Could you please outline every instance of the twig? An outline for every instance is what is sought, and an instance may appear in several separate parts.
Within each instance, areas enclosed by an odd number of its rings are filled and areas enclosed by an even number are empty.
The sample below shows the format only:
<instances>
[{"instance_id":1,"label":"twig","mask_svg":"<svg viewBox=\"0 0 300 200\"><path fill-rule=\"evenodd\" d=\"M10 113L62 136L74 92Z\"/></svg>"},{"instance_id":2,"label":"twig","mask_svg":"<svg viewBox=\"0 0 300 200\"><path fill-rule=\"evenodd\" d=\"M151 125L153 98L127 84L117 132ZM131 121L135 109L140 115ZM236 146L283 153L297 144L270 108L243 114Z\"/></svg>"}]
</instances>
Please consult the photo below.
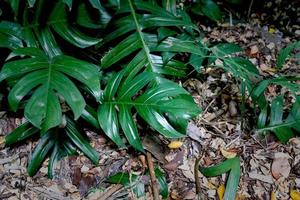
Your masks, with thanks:
<instances>
[{"instance_id":1,"label":"twig","mask_svg":"<svg viewBox=\"0 0 300 200\"><path fill-rule=\"evenodd\" d=\"M201 158L200 157L196 159L194 169L195 180L196 188L196 193L198 196L201 192L201 186L199 178L199 171L198 167L199 169L200 160Z\"/></svg>"},{"instance_id":2,"label":"twig","mask_svg":"<svg viewBox=\"0 0 300 200\"><path fill-rule=\"evenodd\" d=\"M196 159L194 167L195 185L196 183L196 192L198 199L199 200L203 200L205 199L201 189L201 185L199 175L199 167L200 161L202 156L200 156L200 157Z\"/></svg>"},{"instance_id":3,"label":"twig","mask_svg":"<svg viewBox=\"0 0 300 200\"><path fill-rule=\"evenodd\" d=\"M152 185L153 197L154 200L158 200L160 199L159 197L159 193L157 180L155 174L152 158L152 157L151 153L147 152L147 159L149 170L150 177Z\"/></svg>"},{"instance_id":4,"label":"twig","mask_svg":"<svg viewBox=\"0 0 300 200\"><path fill-rule=\"evenodd\" d=\"M248 20L249 19L251 12L251 11L253 4L253 0L251 0L250 4L249 5L247 16Z\"/></svg>"},{"instance_id":5,"label":"twig","mask_svg":"<svg viewBox=\"0 0 300 200\"><path fill-rule=\"evenodd\" d=\"M98 200L105 200L112 196L112 195L123 187L121 184L117 184L112 187L99 198Z\"/></svg>"}]
</instances>

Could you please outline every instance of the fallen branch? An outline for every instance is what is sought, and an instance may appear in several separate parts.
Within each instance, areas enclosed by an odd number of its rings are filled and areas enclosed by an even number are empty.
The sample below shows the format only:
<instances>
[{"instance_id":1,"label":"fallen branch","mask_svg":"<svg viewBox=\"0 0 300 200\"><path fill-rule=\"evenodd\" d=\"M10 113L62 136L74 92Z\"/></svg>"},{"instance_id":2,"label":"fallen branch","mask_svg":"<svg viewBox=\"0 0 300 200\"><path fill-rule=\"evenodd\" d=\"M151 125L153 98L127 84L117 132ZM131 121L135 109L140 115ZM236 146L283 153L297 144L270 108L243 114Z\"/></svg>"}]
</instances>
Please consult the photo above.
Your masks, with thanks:
<instances>
[{"instance_id":1,"label":"fallen branch","mask_svg":"<svg viewBox=\"0 0 300 200\"><path fill-rule=\"evenodd\" d=\"M147 152L147 159L149 170L150 177L152 185L153 197L154 200L158 200L160 199L159 196L159 192L157 180L155 174L154 167L152 159L152 157L151 153Z\"/></svg>"}]
</instances>

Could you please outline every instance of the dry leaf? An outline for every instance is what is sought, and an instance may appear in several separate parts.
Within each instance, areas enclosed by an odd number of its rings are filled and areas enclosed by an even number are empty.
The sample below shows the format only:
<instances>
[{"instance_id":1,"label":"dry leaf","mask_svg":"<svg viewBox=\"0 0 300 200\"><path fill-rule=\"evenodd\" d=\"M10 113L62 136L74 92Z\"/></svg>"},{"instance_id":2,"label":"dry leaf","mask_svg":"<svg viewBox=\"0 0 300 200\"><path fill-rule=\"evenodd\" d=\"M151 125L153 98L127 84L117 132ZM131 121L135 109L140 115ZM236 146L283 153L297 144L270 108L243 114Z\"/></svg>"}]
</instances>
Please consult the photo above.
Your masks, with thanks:
<instances>
[{"instance_id":1,"label":"dry leaf","mask_svg":"<svg viewBox=\"0 0 300 200\"><path fill-rule=\"evenodd\" d=\"M171 141L168 146L170 149L176 149L180 148L183 144L183 142L179 141Z\"/></svg>"},{"instance_id":2,"label":"dry leaf","mask_svg":"<svg viewBox=\"0 0 300 200\"><path fill-rule=\"evenodd\" d=\"M217 188L214 184L209 181L208 182L207 187L210 189L217 189Z\"/></svg>"},{"instance_id":3,"label":"dry leaf","mask_svg":"<svg viewBox=\"0 0 300 200\"><path fill-rule=\"evenodd\" d=\"M217 190L218 198L221 200L223 199L225 191L225 187L223 184L219 186Z\"/></svg>"},{"instance_id":4,"label":"dry leaf","mask_svg":"<svg viewBox=\"0 0 300 200\"><path fill-rule=\"evenodd\" d=\"M221 152L224 157L229 159L232 158L236 157L237 153L232 151L228 151L222 148L221 147Z\"/></svg>"},{"instance_id":5,"label":"dry leaf","mask_svg":"<svg viewBox=\"0 0 300 200\"><path fill-rule=\"evenodd\" d=\"M294 200L300 200L300 193L296 190L291 190L290 193L291 199Z\"/></svg>"},{"instance_id":6,"label":"dry leaf","mask_svg":"<svg viewBox=\"0 0 300 200\"><path fill-rule=\"evenodd\" d=\"M275 157L272 163L271 170L272 174L275 179L279 179L281 177L288 178L291 168L290 163L289 165L288 158L286 157L281 156L279 157Z\"/></svg>"},{"instance_id":7,"label":"dry leaf","mask_svg":"<svg viewBox=\"0 0 300 200\"><path fill-rule=\"evenodd\" d=\"M5 142L5 137L4 136L0 136L0 145L4 144Z\"/></svg>"},{"instance_id":8,"label":"dry leaf","mask_svg":"<svg viewBox=\"0 0 300 200\"><path fill-rule=\"evenodd\" d=\"M251 46L250 54L252 55L258 53L258 51L259 51L257 46L255 45L256 46Z\"/></svg>"},{"instance_id":9,"label":"dry leaf","mask_svg":"<svg viewBox=\"0 0 300 200\"><path fill-rule=\"evenodd\" d=\"M249 172L249 177L252 179L260 180L260 181L268 183L273 184L273 179L271 175L269 176L259 174L255 172Z\"/></svg>"}]
</instances>

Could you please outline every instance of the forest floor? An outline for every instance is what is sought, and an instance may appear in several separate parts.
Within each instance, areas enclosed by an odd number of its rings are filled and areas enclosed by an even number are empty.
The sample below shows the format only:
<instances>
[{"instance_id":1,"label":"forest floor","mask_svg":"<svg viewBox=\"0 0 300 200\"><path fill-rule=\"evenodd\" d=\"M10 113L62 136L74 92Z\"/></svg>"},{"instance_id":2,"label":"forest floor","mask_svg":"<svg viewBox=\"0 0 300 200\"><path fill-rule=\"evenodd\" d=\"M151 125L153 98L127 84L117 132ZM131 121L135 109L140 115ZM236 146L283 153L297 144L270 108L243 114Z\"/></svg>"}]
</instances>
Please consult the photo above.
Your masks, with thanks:
<instances>
[{"instance_id":1,"label":"forest floor","mask_svg":"<svg viewBox=\"0 0 300 200\"><path fill-rule=\"evenodd\" d=\"M236 154L241 158L241 177L238 192L238 199L290 199L290 189L300 189L300 138L292 138L287 144L280 144L273 135L261 136L255 132L255 113L247 108L243 117L239 107L241 103L241 94L239 86L231 75L219 69L205 68L202 78L190 78L181 83L192 95L203 111L195 120L189 123L187 137L181 140L183 144L180 148L170 149L164 139L156 141L146 133L143 142L146 150L152 154L154 163L164 169L169 187L170 199L197 199L195 182L199 181L202 194L208 199L218 199L217 189L225 184L226 174L213 178L207 178L200 174L195 180L194 168L196 160L200 157L200 166L216 165L229 155ZM99 166L95 167L87 158L82 155L75 157L70 157L62 160L56 170L56 174L53 180L47 179L47 159L39 172L33 177L28 176L26 170L28 158L33 151L36 141L29 140L18 146L7 148L0 148L0 199L12 200L17 199L55 199L59 200L76 199L134 199L134 195L131 190L117 185L112 185L104 181L108 176L120 171L124 171L142 174L147 166L145 156L122 150L117 150L114 145L103 136L92 132L88 132L92 145L100 155ZM274 27L259 26L255 19L248 23L234 25L222 24L214 28L201 25L206 41L215 42L228 42L238 44L245 49L250 59L259 69L261 74L266 77L276 74L275 63L279 50L299 37L300 33L296 31L293 36L286 36ZM7 116L6 113L0 113L0 136L7 134L21 123L22 119L18 119ZM286 74L300 73L299 63L291 59L284 68L282 72ZM269 86L267 94L270 98L284 92L275 87ZM151 185L146 185L147 195L140 199L151 199ZM247 107L251 106L251 99L247 99Z\"/></svg>"}]
</instances>

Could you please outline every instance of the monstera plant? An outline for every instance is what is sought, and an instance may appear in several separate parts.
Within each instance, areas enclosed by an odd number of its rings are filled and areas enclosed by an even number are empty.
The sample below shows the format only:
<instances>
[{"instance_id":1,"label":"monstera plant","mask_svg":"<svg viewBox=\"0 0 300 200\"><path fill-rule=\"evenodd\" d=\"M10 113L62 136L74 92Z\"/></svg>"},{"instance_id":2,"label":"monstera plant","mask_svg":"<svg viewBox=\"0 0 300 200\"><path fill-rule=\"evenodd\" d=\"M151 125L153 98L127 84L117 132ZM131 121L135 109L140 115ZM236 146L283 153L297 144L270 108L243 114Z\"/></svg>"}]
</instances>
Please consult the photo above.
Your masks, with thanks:
<instances>
[{"instance_id":1,"label":"monstera plant","mask_svg":"<svg viewBox=\"0 0 300 200\"><path fill-rule=\"evenodd\" d=\"M5 144L10 145L38 134L40 138L30 159L28 170L29 175L34 175L46 157L50 154L49 167L49 176L53 178L53 167L58 160L65 156L71 155L81 151L97 165L98 159L97 152L92 148L81 127L77 126L78 120L86 120L94 129L102 131L119 147L123 148L128 146L122 138L126 138L129 145L139 152L144 152L137 124L146 122L151 128L167 138L179 138L185 136L188 121L199 114L200 110L187 91L175 82L175 78L185 76L190 63L181 59L183 53L188 53L191 58L200 59L206 51L199 39L199 30L184 11L176 8L175 2L159 4L152 1L109 1L101 5L99 0L81 1L64 0L50 1L41 0L15 1L6 0L4 4L11 9L3 14L4 18L0 23L0 47L10 50L0 73L1 87L5 87L8 93L8 98L9 109L15 112L20 110L24 115L26 122L5 137Z\"/></svg>"}]
</instances>

